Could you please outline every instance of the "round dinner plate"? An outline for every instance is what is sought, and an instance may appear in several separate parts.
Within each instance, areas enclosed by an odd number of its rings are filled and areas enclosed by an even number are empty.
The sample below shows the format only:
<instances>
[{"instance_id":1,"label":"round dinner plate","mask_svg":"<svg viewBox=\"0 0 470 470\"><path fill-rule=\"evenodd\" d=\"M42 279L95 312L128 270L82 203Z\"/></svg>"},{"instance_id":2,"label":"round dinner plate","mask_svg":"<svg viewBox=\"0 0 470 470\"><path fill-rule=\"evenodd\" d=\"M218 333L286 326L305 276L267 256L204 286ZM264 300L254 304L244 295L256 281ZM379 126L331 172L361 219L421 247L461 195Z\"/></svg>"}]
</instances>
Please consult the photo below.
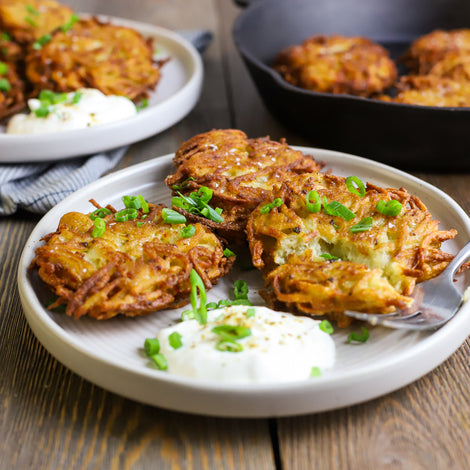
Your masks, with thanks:
<instances>
[{"instance_id":1,"label":"round dinner plate","mask_svg":"<svg viewBox=\"0 0 470 470\"><path fill-rule=\"evenodd\" d=\"M130 144L154 135L170 127L185 117L193 108L199 99L203 78L203 67L200 55L190 43L175 32L149 24L119 18L97 15L99 19L137 30L145 37L155 38L156 59L171 58L161 69L161 78L154 91L150 92L148 106L134 116L107 124L89 128L36 135L20 135L6 134L4 126L0 128L0 163L9 163L50 161L91 154Z\"/></svg>"},{"instance_id":2,"label":"round dinner plate","mask_svg":"<svg viewBox=\"0 0 470 470\"><path fill-rule=\"evenodd\" d=\"M62 314L50 312L43 307L50 295L35 271L28 269L43 236L56 230L59 218L68 211L89 212L95 208L88 202L91 197L101 203L122 207L121 196L142 194L150 202L170 203L170 192L163 183L164 177L173 172L172 155L166 155L128 168L102 178L71 195L46 214L37 225L27 242L20 261L18 277L19 291L25 314L34 334L49 352L73 371L103 388L143 403L179 411L218 416L243 417L265 417L295 415L330 410L362 402L403 387L429 372L450 356L465 340L470 333L470 303L465 303L454 318L439 330L427 333L392 330L378 326L370 327L370 339L364 344L346 344L349 331L358 329L358 325L342 330L337 328L333 335L337 352L335 366L318 377L290 383L262 385L235 385L178 377L152 368L143 354L144 338L154 337L159 330L178 320L183 309L161 311L149 316L133 318L118 317L107 321L98 321L88 318L74 319ZM311 154L340 176L356 175L364 181L387 187L405 187L411 193L420 197L444 228L456 228L459 234L455 240L446 242L443 248L454 253L470 239L470 220L463 210L448 196L438 189L410 175L379 163L354 156L331 151L298 147L302 152ZM237 278L246 280L250 288L249 297L255 305L262 302L256 291L264 284L258 271L238 271L234 269L208 293L208 302L228 298L230 289ZM470 278L461 276L461 283L467 285Z\"/></svg>"}]
</instances>

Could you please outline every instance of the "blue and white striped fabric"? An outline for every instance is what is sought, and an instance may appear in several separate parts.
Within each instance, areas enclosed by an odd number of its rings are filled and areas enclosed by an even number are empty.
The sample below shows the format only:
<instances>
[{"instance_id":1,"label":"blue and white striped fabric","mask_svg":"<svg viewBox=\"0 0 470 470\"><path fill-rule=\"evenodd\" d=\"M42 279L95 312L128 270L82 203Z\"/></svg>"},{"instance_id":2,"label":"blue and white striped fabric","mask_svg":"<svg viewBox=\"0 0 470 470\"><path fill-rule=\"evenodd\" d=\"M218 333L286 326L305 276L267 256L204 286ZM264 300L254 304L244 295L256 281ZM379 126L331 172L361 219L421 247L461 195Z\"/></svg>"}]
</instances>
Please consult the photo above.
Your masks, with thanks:
<instances>
[{"instance_id":1,"label":"blue and white striped fabric","mask_svg":"<svg viewBox=\"0 0 470 470\"><path fill-rule=\"evenodd\" d=\"M75 191L97 179L117 165L129 147L124 147L96 155L69 159L63 162L47 163L15 164L0 164L0 217L15 213L19 208L34 213L44 213ZM189 41L202 53L212 40L212 33L206 31L192 30L178 32Z\"/></svg>"}]
</instances>

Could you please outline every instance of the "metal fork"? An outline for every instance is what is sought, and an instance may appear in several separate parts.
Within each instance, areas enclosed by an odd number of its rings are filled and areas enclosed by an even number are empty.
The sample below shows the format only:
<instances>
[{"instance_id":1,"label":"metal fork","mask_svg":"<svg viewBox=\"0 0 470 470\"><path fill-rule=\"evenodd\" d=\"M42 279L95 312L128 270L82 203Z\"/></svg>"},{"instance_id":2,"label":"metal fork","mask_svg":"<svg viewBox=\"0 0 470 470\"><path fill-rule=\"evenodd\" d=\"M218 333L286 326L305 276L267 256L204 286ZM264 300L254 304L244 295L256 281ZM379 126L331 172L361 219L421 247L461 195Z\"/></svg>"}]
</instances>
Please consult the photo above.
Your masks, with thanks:
<instances>
[{"instance_id":1,"label":"metal fork","mask_svg":"<svg viewBox=\"0 0 470 470\"><path fill-rule=\"evenodd\" d=\"M345 311L346 315L357 319L366 321L374 325L381 325L389 328L415 330L425 330L436 329L442 326L454 316L463 302L463 295L453 284L453 279L456 272L461 265L470 258L470 242L468 242L454 258L442 273L437 277L417 285L413 295L414 302L407 310L399 310L390 314L374 314L351 311Z\"/></svg>"}]
</instances>

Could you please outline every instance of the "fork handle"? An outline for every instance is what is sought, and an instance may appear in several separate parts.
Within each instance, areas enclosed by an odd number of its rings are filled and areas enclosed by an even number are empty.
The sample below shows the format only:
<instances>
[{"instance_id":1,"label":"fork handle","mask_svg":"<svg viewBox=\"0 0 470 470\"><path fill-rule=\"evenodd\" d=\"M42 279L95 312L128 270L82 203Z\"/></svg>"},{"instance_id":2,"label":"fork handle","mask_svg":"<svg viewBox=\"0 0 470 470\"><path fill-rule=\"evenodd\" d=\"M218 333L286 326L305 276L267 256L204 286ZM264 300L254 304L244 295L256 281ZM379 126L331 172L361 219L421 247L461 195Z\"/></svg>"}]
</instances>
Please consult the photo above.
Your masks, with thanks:
<instances>
[{"instance_id":1,"label":"fork handle","mask_svg":"<svg viewBox=\"0 0 470 470\"><path fill-rule=\"evenodd\" d=\"M456 271L460 268L462 264L470 258L470 240L455 256L452 261L451 261L443 272L443 274L450 276L448 277L453 277Z\"/></svg>"}]
</instances>

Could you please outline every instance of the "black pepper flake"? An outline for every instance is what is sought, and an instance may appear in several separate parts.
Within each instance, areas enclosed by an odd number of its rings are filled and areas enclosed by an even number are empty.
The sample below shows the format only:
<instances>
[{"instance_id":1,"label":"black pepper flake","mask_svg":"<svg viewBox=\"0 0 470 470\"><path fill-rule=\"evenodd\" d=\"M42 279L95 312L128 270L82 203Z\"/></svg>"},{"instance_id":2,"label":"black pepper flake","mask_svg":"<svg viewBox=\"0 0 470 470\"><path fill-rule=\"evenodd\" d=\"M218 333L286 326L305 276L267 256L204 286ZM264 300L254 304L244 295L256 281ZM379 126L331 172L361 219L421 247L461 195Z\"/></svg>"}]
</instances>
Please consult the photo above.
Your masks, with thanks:
<instances>
[{"instance_id":1,"label":"black pepper flake","mask_svg":"<svg viewBox=\"0 0 470 470\"><path fill-rule=\"evenodd\" d=\"M295 233L299 234L301 232L301 228L299 227L295 227L292 229Z\"/></svg>"}]
</instances>

